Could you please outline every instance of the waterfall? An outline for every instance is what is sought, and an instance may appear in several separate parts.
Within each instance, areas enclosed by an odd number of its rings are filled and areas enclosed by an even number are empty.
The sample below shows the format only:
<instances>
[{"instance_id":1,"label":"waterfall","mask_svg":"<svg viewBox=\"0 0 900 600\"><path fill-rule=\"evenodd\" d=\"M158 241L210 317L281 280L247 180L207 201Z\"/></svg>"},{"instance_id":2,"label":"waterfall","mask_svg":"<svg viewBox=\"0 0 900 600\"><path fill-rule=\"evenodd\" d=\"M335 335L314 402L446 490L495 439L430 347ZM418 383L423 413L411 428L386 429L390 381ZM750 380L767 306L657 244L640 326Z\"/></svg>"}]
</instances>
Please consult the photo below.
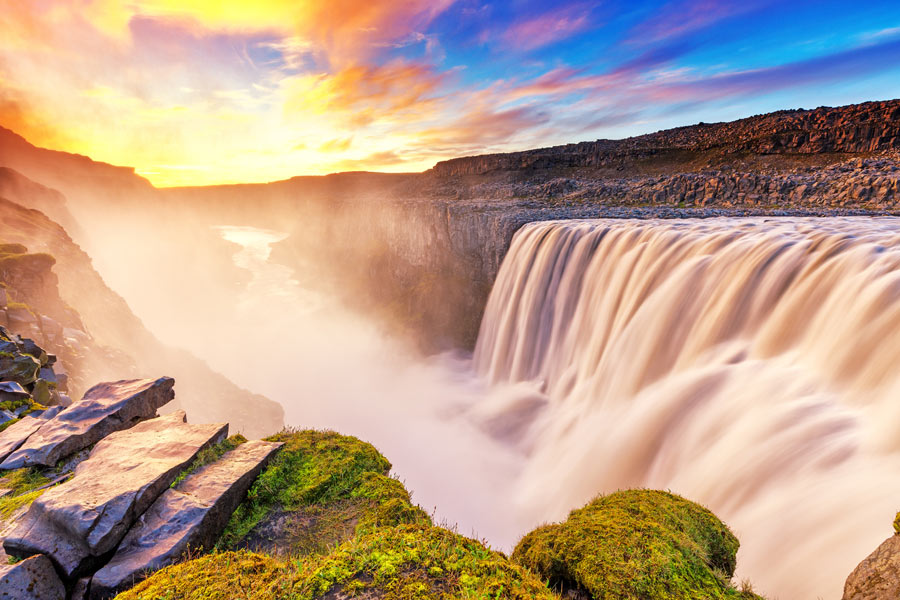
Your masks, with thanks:
<instances>
[{"instance_id":1,"label":"waterfall","mask_svg":"<svg viewBox=\"0 0 900 600\"><path fill-rule=\"evenodd\" d=\"M633 487L666 488L712 508L742 540L738 571L771 599L840 598L843 581L857 563L890 534L893 516L900 506L900 222L891 218L700 219L696 220L603 220L530 223L516 234L490 295L474 356L475 368L493 383L531 386L530 396L479 407L477 416L489 424L508 416L519 425L499 433L517 444L527 463L517 497L541 518L560 518L597 494Z\"/></svg>"}]
</instances>

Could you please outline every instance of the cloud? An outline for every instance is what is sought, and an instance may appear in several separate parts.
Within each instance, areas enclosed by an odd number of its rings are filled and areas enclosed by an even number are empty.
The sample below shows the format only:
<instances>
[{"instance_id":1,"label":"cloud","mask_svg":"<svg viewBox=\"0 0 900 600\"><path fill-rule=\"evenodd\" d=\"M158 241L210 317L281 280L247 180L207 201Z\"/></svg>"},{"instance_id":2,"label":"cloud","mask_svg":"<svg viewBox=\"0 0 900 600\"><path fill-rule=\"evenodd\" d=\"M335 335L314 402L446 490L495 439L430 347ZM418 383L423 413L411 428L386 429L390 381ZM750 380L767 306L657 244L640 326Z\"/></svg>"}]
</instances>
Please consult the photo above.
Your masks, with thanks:
<instances>
[{"instance_id":1,"label":"cloud","mask_svg":"<svg viewBox=\"0 0 900 600\"><path fill-rule=\"evenodd\" d=\"M723 21L763 9L775 3L775 0L677 0L670 2L648 19L642 21L631 30L629 41L646 45L664 40L678 38L718 24Z\"/></svg>"},{"instance_id":2,"label":"cloud","mask_svg":"<svg viewBox=\"0 0 900 600\"><path fill-rule=\"evenodd\" d=\"M339 138L328 140L319 146L318 150L321 152L338 153L345 152L351 147L353 139L351 136L346 138Z\"/></svg>"},{"instance_id":3,"label":"cloud","mask_svg":"<svg viewBox=\"0 0 900 600\"><path fill-rule=\"evenodd\" d=\"M514 22L502 35L503 43L510 44L515 48L523 50L532 50L543 47L568 38L585 31L593 25L590 18L590 10L583 6L576 6L560 10L555 10L530 18Z\"/></svg>"}]
</instances>

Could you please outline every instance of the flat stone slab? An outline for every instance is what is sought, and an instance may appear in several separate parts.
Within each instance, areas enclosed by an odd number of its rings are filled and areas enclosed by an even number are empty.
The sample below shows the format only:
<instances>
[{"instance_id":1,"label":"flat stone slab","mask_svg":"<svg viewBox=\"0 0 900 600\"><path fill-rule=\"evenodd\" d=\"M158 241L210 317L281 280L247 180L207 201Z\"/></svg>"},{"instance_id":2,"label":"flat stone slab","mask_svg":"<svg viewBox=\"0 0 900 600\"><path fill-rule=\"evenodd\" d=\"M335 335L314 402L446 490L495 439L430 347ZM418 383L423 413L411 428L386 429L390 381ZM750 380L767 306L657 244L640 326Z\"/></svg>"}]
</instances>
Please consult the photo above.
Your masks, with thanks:
<instances>
[{"instance_id":1,"label":"flat stone slab","mask_svg":"<svg viewBox=\"0 0 900 600\"><path fill-rule=\"evenodd\" d=\"M98 384L86 392L82 400L71 405L64 411L48 421L21 446L0 463L0 469L15 469L33 465L55 466L58 460L100 441L111 433L129 428L139 422L154 417L157 409L174 399L174 378L164 377L156 379L127 380Z\"/></svg>"},{"instance_id":2,"label":"flat stone slab","mask_svg":"<svg viewBox=\"0 0 900 600\"><path fill-rule=\"evenodd\" d=\"M152 573L181 559L188 550L203 550L213 546L253 482L283 444L259 440L247 442L222 456L222 458L190 475L175 488L166 490L140 518L125 537L110 562L93 575L90 588L91 600L110 598L134 585Z\"/></svg>"},{"instance_id":3,"label":"flat stone slab","mask_svg":"<svg viewBox=\"0 0 900 600\"><path fill-rule=\"evenodd\" d=\"M26 440L48 421L27 415L11 425L0 433L0 460L4 459L11 454L26 442Z\"/></svg>"},{"instance_id":4,"label":"flat stone slab","mask_svg":"<svg viewBox=\"0 0 900 600\"><path fill-rule=\"evenodd\" d=\"M900 598L900 535L894 535L886 540L874 551L858 565L845 582L843 600L885 600L889 598Z\"/></svg>"},{"instance_id":5,"label":"flat stone slab","mask_svg":"<svg viewBox=\"0 0 900 600\"><path fill-rule=\"evenodd\" d=\"M0 598L20 600L65 600L66 596L64 585L60 580L55 571L52 563L46 556L38 555L13 565L6 564L0 565Z\"/></svg>"},{"instance_id":6,"label":"flat stone slab","mask_svg":"<svg viewBox=\"0 0 900 600\"><path fill-rule=\"evenodd\" d=\"M48 490L33 502L28 511L4 541L3 546L10 555L22 557L40 553L47 554L67 579L74 579L103 564L125 535L130 527L196 457L199 452L227 437L228 424L189 425L185 423L185 411L177 411L170 415L143 422L127 430L114 433L97 443L87 459L77 466L71 480Z\"/></svg>"}]
</instances>

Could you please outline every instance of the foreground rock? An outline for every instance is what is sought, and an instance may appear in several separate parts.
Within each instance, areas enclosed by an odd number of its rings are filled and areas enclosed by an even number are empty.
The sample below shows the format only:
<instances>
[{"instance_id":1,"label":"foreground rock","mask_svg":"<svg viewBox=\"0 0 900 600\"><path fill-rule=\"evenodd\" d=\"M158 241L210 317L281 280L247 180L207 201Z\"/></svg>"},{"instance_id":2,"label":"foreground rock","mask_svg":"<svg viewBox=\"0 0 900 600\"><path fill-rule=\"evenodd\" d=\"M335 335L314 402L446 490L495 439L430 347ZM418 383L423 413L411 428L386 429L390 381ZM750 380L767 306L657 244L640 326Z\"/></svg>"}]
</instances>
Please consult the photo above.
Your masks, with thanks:
<instances>
[{"instance_id":1,"label":"foreground rock","mask_svg":"<svg viewBox=\"0 0 900 600\"><path fill-rule=\"evenodd\" d=\"M111 598L119 591L129 588L152 572L174 563L189 550L210 549L224 529L231 515L243 499L248 489L261 471L283 444L263 441L251 441L243 444L226 454L218 461L189 476L175 488L165 491L138 521L123 540L111 561L92 577L89 598L99 599Z\"/></svg>"},{"instance_id":2,"label":"foreground rock","mask_svg":"<svg viewBox=\"0 0 900 600\"><path fill-rule=\"evenodd\" d=\"M50 560L45 556L37 556L13 565L0 565L0 598L7 598L19 600L64 600L66 596L64 587L57 575Z\"/></svg>"},{"instance_id":3,"label":"foreground rock","mask_svg":"<svg viewBox=\"0 0 900 600\"><path fill-rule=\"evenodd\" d=\"M35 418L29 415L24 417L0 433L0 460L4 459L26 442L28 438L38 430L42 426L48 422L47 420Z\"/></svg>"},{"instance_id":4,"label":"foreground rock","mask_svg":"<svg viewBox=\"0 0 900 600\"><path fill-rule=\"evenodd\" d=\"M73 579L101 565L119 543L134 522L195 458L202 450L222 440L227 434L228 424L189 425L185 423L185 412L179 411L170 415L141 423L128 430L113 433L97 444L87 460L78 465L71 480L47 491L32 504L28 512L3 543L6 553L21 557L41 553L47 554L66 578Z\"/></svg>"},{"instance_id":5,"label":"foreground rock","mask_svg":"<svg viewBox=\"0 0 900 600\"><path fill-rule=\"evenodd\" d=\"M47 422L18 449L0 464L0 469L15 469L33 465L53 466L62 458L96 443L111 433L129 428L139 422L154 417L158 409L174 398L174 378L164 377L155 380L141 379L98 384L86 392L82 400L73 404L65 411Z\"/></svg>"},{"instance_id":6,"label":"foreground rock","mask_svg":"<svg viewBox=\"0 0 900 600\"><path fill-rule=\"evenodd\" d=\"M882 600L890 598L900 598L900 535L895 535L885 541L871 554L860 563L847 579L844 587L843 600Z\"/></svg>"}]
</instances>

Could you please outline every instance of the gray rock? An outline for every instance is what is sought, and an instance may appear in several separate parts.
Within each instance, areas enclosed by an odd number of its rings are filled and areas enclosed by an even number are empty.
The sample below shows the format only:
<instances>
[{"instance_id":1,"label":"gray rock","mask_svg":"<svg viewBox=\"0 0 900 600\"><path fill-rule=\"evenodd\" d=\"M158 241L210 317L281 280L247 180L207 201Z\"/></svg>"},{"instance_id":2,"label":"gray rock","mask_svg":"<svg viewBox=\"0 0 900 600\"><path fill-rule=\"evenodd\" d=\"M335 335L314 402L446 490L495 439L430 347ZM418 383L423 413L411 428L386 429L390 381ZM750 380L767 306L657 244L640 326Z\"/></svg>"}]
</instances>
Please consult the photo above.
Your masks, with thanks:
<instances>
[{"instance_id":1,"label":"gray rock","mask_svg":"<svg viewBox=\"0 0 900 600\"><path fill-rule=\"evenodd\" d=\"M845 582L843 600L884 600L890 598L900 598L900 535L895 535L886 540L856 567Z\"/></svg>"},{"instance_id":2,"label":"gray rock","mask_svg":"<svg viewBox=\"0 0 900 600\"><path fill-rule=\"evenodd\" d=\"M46 423L46 420L27 415L11 425L0 433L0 460L4 459L24 444L40 427Z\"/></svg>"},{"instance_id":3,"label":"gray rock","mask_svg":"<svg viewBox=\"0 0 900 600\"><path fill-rule=\"evenodd\" d=\"M23 385L28 385L34 382L37 378L40 367L39 361L30 355L22 354L18 354L11 356L0 356L0 381L15 381Z\"/></svg>"},{"instance_id":4,"label":"gray rock","mask_svg":"<svg viewBox=\"0 0 900 600\"><path fill-rule=\"evenodd\" d=\"M218 461L204 467L186 478L176 488L166 490L140 518L125 537L111 561L93 576L90 596L93 600L110 598L136 584L151 573L177 561L190 549L201 550L211 548L221 534L231 516L258 475L283 444L263 441L250 441L227 453Z\"/></svg>"},{"instance_id":5,"label":"gray rock","mask_svg":"<svg viewBox=\"0 0 900 600\"><path fill-rule=\"evenodd\" d=\"M88 459L78 465L71 480L47 491L33 502L28 511L4 541L4 549L12 556L27 556L39 553L47 554L67 579L74 579L102 565L135 521L171 484L183 469L192 462L199 452L227 436L227 424L187 425L183 410L170 415L143 422L127 430L113 433L95 445Z\"/></svg>"},{"instance_id":6,"label":"gray rock","mask_svg":"<svg viewBox=\"0 0 900 600\"><path fill-rule=\"evenodd\" d=\"M39 378L48 382L56 384L57 382L57 377L51 365L41 368L39 372Z\"/></svg>"},{"instance_id":7,"label":"gray rock","mask_svg":"<svg viewBox=\"0 0 900 600\"><path fill-rule=\"evenodd\" d=\"M18 382L10 381L0 382L0 398L12 399L17 398L27 397L30 395L26 389L20 384Z\"/></svg>"},{"instance_id":8,"label":"gray rock","mask_svg":"<svg viewBox=\"0 0 900 600\"><path fill-rule=\"evenodd\" d=\"M10 421L17 418L17 417L14 413L4 409L0 409L0 425L1 425Z\"/></svg>"},{"instance_id":9,"label":"gray rock","mask_svg":"<svg viewBox=\"0 0 900 600\"><path fill-rule=\"evenodd\" d=\"M91 580L88 576L80 579L75 583L69 596L69 600L88 600L89 596Z\"/></svg>"},{"instance_id":10,"label":"gray rock","mask_svg":"<svg viewBox=\"0 0 900 600\"><path fill-rule=\"evenodd\" d=\"M31 356L38 360L42 366L47 365L48 355L34 340L27 338L22 340L20 347L22 352Z\"/></svg>"},{"instance_id":11,"label":"gray rock","mask_svg":"<svg viewBox=\"0 0 900 600\"><path fill-rule=\"evenodd\" d=\"M38 555L13 565L4 564L0 566L0 597L18 600L65 600L66 596L64 586L55 572L52 562L45 556Z\"/></svg>"},{"instance_id":12,"label":"gray rock","mask_svg":"<svg viewBox=\"0 0 900 600\"><path fill-rule=\"evenodd\" d=\"M13 469L35 465L54 466L61 458L94 444L111 433L129 428L139 422L154 416L159 408L174 398L173 378L164 377L156 380L128 380L98 384L86 392L82 400L73 404L54 418L48 421L21 447L0 464L0 469Z\"/></svg>"},{"instance_id":13,"label":"gray rock","mask_svg":"<svg viewBox=\"0 0 900 600\"><path fill-rule=\"evenodd\" d=\"M65 407L60 405L56 405L52 406L45 410L36 410L30 413L30 417L31 416L39 418L43 420L47 420L51 419L61 412Z\"/></svg>"}]
</instances>

